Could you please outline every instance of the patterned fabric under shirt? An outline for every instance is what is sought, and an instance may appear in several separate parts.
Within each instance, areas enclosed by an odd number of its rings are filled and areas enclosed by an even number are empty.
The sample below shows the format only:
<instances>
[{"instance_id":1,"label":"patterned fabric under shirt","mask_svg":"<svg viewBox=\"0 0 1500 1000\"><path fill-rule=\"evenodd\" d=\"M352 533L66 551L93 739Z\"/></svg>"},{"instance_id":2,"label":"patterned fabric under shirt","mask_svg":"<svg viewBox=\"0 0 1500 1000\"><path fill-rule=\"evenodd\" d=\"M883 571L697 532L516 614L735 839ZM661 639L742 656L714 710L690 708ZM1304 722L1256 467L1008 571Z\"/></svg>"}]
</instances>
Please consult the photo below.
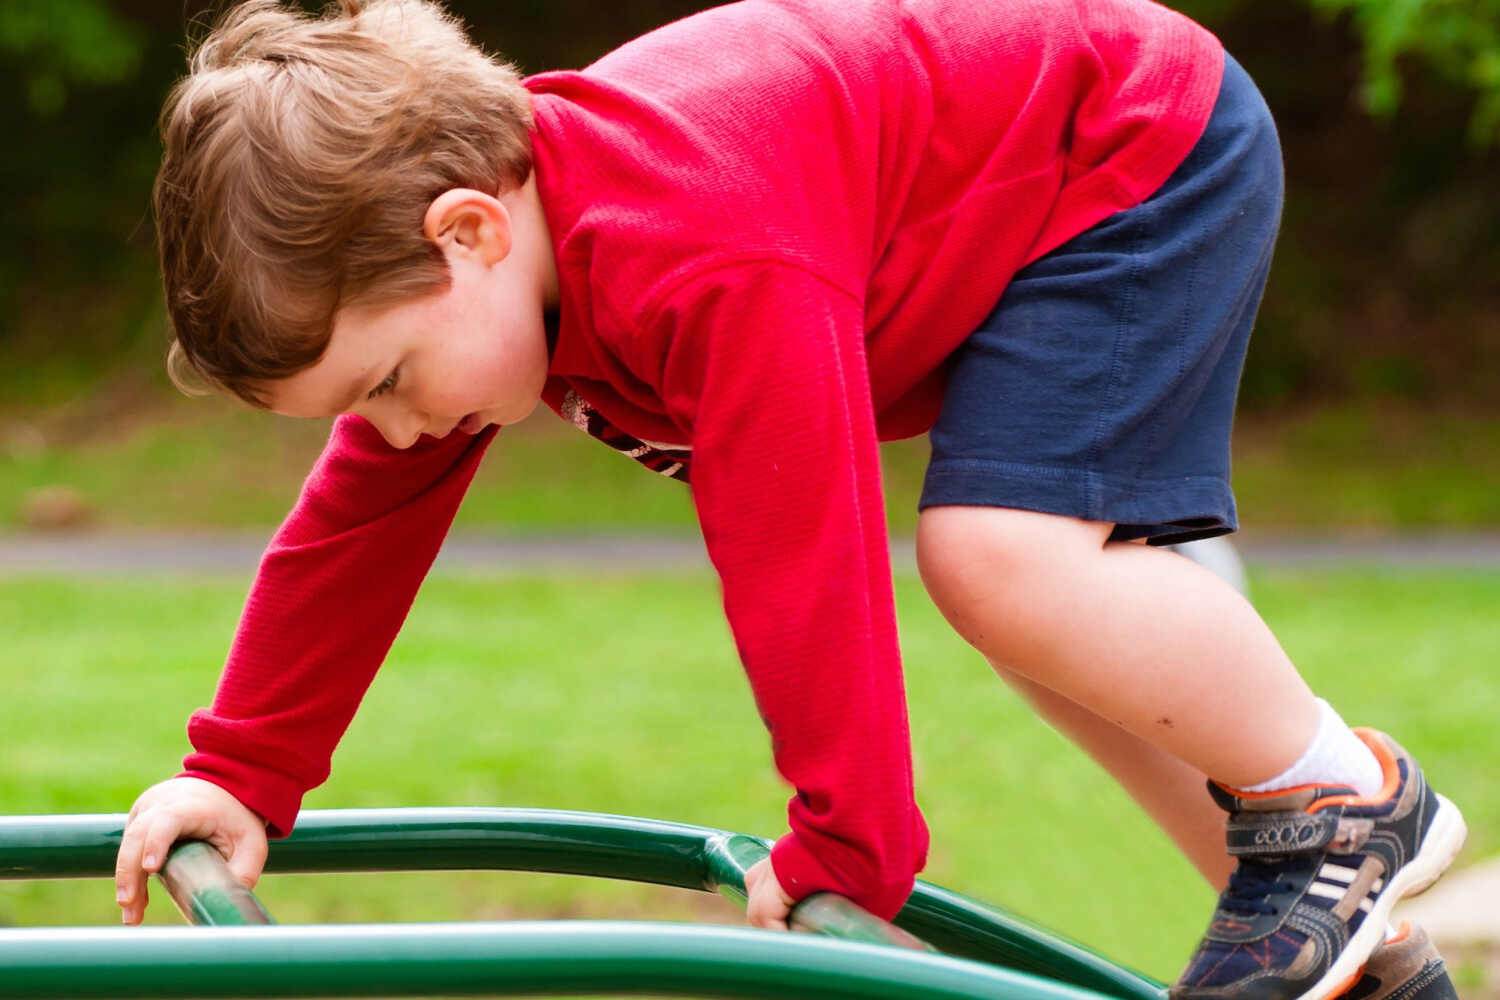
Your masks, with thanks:
<instances>
[{"instance_id":1,"label":"patterned fabric under shirt","mask_svg":"<svg viewBox=\"0 0 1500 1000\"><path fill-rule=\"evenodd\" d=\"M689 468L692 446L646 441L629 435L613 425L578 393L570 389L563 400L561 414L569 423L612 448L660 474L685 483L689 482Z\"/></svg>"}]
</instances>

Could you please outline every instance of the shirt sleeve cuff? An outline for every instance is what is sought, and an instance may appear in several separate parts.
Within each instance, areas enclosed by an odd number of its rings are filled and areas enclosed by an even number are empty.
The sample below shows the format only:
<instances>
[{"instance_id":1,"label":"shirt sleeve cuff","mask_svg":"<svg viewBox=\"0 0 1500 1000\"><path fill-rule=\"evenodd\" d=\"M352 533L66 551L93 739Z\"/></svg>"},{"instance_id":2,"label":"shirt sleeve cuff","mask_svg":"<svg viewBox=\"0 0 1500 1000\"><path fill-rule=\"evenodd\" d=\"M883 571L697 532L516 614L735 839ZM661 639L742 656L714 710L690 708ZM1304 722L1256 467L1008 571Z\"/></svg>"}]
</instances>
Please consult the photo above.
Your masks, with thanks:
<instances>
[{"instance_id":1,"label":"shirt sleeve cuff","mask_svg":"<svg viewBox=\"0 0 1500 1000\"><path fill-rule=\"evenodd\" d=\"M290 834L299 810L304 790L294 779L275 771L251 767L210 754L198 753L187 756L184 762L184 770L177 776L195 778L213 783L227 791L265 821L269 838L284 838Z\"/></svg>"},{"instance_id":2,"label":"shirt sleeve cuff","mask_svg":"<svg viewBox=\"0 0 1500 1000\"><path fill-rule=\"evenodd\" d=\"M854 885L840 878L818 861L795 833L788 833L776 842L771 851L772 868L783 890L792 898L798 901L819 891L830 891L846 897L875 915L887 920L893 919L903 906L914 886L914 875L894 884Z\"/></svg>"}]
</instances>

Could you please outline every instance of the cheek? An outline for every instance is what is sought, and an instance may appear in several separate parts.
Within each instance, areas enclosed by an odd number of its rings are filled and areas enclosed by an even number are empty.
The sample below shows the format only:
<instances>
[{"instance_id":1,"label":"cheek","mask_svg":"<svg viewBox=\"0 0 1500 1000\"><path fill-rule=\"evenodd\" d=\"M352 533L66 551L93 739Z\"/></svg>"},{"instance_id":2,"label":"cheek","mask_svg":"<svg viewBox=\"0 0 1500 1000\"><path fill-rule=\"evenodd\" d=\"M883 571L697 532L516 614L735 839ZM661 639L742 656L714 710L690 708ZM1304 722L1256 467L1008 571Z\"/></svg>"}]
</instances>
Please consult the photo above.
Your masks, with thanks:
<instances>
[{"instance_id":1,"label":"cheek","mask_svg":"<svg viewBox=\"0 0 1500 1000\"><path fill-rule=\"evenodd\" d=\"M509 331L496 331L486 337L470 339L464 350L447 352L439 379L428 394L433 411L458 415L490 408L514 400L519 396L539 391L546 372L547 360L544 339L539 350L532 350L527 339L508 336Z\"/></svg>"}]
</instances>

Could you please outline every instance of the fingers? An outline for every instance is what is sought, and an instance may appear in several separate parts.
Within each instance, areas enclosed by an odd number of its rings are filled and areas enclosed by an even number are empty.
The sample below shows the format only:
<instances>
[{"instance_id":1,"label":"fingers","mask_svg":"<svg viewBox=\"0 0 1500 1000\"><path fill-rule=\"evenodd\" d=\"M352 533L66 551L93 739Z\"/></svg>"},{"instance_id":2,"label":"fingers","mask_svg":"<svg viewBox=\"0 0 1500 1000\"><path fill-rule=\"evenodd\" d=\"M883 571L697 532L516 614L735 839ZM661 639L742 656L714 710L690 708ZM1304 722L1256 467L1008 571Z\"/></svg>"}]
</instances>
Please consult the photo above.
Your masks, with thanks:
<instances>
[{"instance_id":1,"label":"fingers","mask_svg":"<svg viewBox=\"0 0 1500 1000\"><path fill-rule=\"evenodd\" d=\"M144 810L127 826L117 858L116 873L117 901L122 909L122 923L135 926L142 921L149 898L149 875L160 871L172 846L185 831L187 824L175 810L158 807Z\"/></svg>"},{"instance_id":2,"label":"fingers","mask_svg":"<svg viewBox=\"0 0 1500 1000\"><path fill-rule=\"evenodd\" d=\"M237 840L233 847L228 864L231 873L238 882L247 889L254 889L264 868L268 853L268 843L263 831L253 831L252 833Z\"/></svg>"},{"instance_id":3,"label":"fingers","mask_svg":"<svg viewBox=\"0 0 1500 1000\"><path fill-rule=\"evenodd\" d=\"M791 907L784 902L779 893L769 892L763 884L750 893L747 904L747 919L751 926L774 930L788 930L788 919Z\"/></svg>"},{"instance_id":4,"label":"fingers","mask_svg":"<svg viewBox=\"0 0 1500 1000\"><path fill-rule=\"evenodd\" d=\"M159 809L150 813L150 820L142 840L142 856L139 868L145 873L158 873L164 864L169 851L182 834L186 832L184 820L174 811Z\"/></svg>"},{"instance_id":5,"label":"fingers","mask_svg":"<svg viewBox=\"0 0 1500 1000\"><path fill-rule=\"evenodd\" d=\"M134 813L131 822L127 823L118 853L115 872L116 900L122 911L122 922L128 926L140 923L147 902L146 879L141 867L143 848L144 826L134 821Z\"/></svg>"},{"instance_id":6,"label":"fingers","mask_svg":"<svg viewBox=\"0 0 1500 1000\"><path fill-rule=\"evenodd\" d=\"M747 919L751 926L765 929L785 931L789 929L786 918L790 910L779 905L779 901L772 901L765 897L752 896L747 907Z\"/></svg>"},{"instance_id":7,"label":"fingers","mask_svg":"<svg viewBox=\"0 0 1500 1000\"><path fill-rule=\"evenodd\" d=\"M787 922L793 903L782 890L768 859L762 859L746 871L745 881L747 893L747 919L751 926L774 930L789 930Z\"/></svg>"}]
</instances>

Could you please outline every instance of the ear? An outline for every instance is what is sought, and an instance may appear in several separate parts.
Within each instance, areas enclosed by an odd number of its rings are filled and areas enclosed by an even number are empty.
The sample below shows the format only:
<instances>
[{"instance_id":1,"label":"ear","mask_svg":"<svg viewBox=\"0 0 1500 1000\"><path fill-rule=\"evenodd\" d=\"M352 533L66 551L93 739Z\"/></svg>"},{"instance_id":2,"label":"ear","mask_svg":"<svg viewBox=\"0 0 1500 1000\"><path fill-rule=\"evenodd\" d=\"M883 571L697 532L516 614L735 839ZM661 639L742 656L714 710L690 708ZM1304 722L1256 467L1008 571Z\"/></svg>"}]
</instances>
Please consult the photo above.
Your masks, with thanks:
<instances>
[{"instance_id":1,"label":"ear","mask_svg":"<svg viewBox=\"0 0 1500 1000\"><path fill-rule=\"evenodd\" d=\"M424 216L423 225L424 234L446 255L461 253L474 255L486 266L499 262L509 255L512 244L512 226L509 212L497 198L474 189L456 188L442 192L429 206Z\"/></svg>"}]
</instances>

